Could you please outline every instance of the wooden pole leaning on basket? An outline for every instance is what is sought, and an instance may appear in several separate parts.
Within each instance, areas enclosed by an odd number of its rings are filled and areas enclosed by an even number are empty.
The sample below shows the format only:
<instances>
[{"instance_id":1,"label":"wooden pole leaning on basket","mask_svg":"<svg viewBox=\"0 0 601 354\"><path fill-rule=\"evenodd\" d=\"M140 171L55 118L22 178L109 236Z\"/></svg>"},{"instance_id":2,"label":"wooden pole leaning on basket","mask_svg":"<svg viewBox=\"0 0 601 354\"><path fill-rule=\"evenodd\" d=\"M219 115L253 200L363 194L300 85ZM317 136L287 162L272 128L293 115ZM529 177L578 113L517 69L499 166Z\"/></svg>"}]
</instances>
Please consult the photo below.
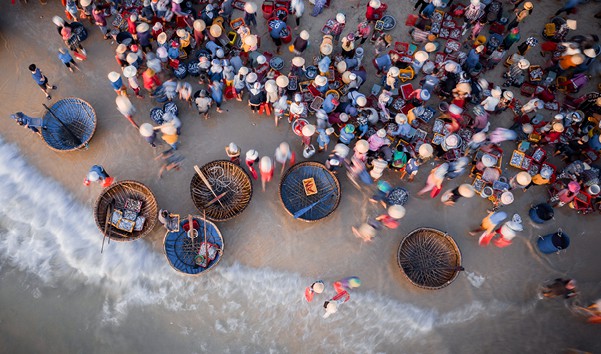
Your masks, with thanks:
<instances>
[{"instance_id":1,"label":"wooden pole leaning on basket","mask_svg":"<svg viewBox=\"0 0 601 354\"><path fill-rule=\"evenodd\" d=\"M107 214L105 218L105 222L103 234L103 239L101 249L101 255L103 252L104 244L107 237L107 231L109 231L110 223L111 219L111 215L113 211L113 207L114 199L109 202L109 204L106 210ZM109 241L110 243L110 239L109 237Z\"/></svg>"},{"instance_id":2,"label":"wooden pole leaning on basket","mask_svg":"<svg viewBox=\"0 0 601 354\"><path fill-rule=\"evenodd\" d=\"M61 125L70 135L74 138L75 142L78 146L82 144L82 142L66 125L61 119L57 117L54 113L46 104L42 104Z\"/></svg>"},{"instance_id":3,"label":"wooden pole leaning on basket","mask_svg":"<svg viewBox=\"0 0 601 354\"><path fill-rule=\"evenodd\" d=\"M225 208L217 194L215 192L210 184L200 169L196 164L194 167L194 168L196 172L203 182L208 188L214 196L216 198L218 198L217 201L221 206L223 208Z\"/></svg>"}]
</instances>

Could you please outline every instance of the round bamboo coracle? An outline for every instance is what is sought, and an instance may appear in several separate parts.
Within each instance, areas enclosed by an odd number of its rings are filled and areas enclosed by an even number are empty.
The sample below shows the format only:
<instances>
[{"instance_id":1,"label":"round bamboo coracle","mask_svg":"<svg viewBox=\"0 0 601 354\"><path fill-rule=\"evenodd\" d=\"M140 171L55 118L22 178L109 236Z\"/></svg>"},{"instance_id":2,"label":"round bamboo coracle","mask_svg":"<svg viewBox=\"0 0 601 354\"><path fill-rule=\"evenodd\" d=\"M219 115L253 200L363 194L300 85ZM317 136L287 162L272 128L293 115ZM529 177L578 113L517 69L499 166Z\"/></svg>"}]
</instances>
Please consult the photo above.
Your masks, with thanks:
<instances>
[{"instance_id":1,"label":"round bamboo coracle","mask_svg":"<svg viewBox=\"0 0 601 354\"><path fill-rule=\"evenodd\" d=\"M143 184L139 182L131 180L127 180L114 183L112 186L105 189L96 200L94 212L95 223L103 235L115 241L132 241L145 236L153 230L157 222L158 208L155 197L151 190ZM141 209L138 215L146 218L143 228L139 231L126 232L111 225L106 225L107 219L107 212L112 203L112 209L120 209L124 207L127 199L133 199L142 201ZM107 230L105 235L105 229Z\"/></svg>"},{"instance_id":2,"label":"round bamboo coracle","mask_svg":"<svg viewBox=\"0 0 601 354\"><path fill-rule=\"evenodd\" d=\"M71 97L57 101L44 116L44 124L46 128L41 130L43 139L51 149L60 152L66 152L86 148L95 131L97 123L95 109L87 102L79 98Z\"/></svg>"},{"instance_id":3,"label":"round bamboo coracle","mask_svg":"<svg viewBox=\"0 0 601 354\"><path fill-rule=\"evenodd\" d=\"M229 161L223 160L217 160L208 163L199 168L209 184L211 188L209 188L196 172L192 179L190 185L190 191L192 200L197 209L202 212L206 212L207 219L213 221L226 221L242 213L251 201L253 191L253 187L249 176L243 168Z\"/></svg>"},{"instance_id":4,"label":"round bamboo coracle","mask_svg":"<svg viewBox=\"0 0 601 354\"><path fill-rule=\"evenodd\" d=\"M303 221L312 222L325 218L331 214L337 207L340 201L341 195L341 191L339 182L335 175L326 168L323 164L309 161L296 164L290 168L281 179L279 189L280 198L287 212L291 215ZM303 180L313 179L317 193L308 195Z\"/></svg>"},{"instance_id":5,"label":"round bamboo coracle","mask_svg":"<svg viewBox=\"0 0 601 354\"><path fill-rule=\"evenodd\" d=\"M459 273L461 265L461 255L460 251L452 237L439 230L428 228L420 228L413 231L406 236L400 244L397 256L397 262L406 278L414 285L425 289L434 290L440 289L448 285L453 282Z\"/></svg>"}]
</instances>

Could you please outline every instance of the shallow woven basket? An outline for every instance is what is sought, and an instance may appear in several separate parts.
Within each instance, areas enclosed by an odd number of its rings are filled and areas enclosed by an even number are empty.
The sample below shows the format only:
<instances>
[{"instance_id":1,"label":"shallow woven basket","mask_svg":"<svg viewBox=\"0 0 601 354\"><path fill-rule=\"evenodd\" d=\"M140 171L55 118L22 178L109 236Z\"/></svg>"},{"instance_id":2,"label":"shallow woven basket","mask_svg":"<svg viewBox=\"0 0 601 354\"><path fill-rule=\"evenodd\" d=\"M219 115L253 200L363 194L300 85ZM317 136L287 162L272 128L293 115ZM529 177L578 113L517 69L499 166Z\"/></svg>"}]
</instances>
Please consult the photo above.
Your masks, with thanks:
<instances>
[{"instance_id":1,"label":"shallow woven basket","mask_svg":"<svg viewBox=\"0 0 601 354\"><path fill-rule=\"evenodd\" d=\"M289 168L280 181L279 190L280 199L282 202L286 211L293 216L298 211L319 201L319 203L297 219L309 222L314 222L326 218L334 212L339 204L341 196L341 190L339 182L336 176L326 168L323 164L315 162L308 161L296 164ZM314 178L318 193L313 195L306 196L302 180L313 177ZM328 197L328 193L332 193L331 197Z\"/></svg>"},{"instance_id":2,"label":"shallow woven basket","mask_svg":"<svg viewBox=\"0 0 601 354\"><path fill-rule=\"evenodd\" d=\"M105 189L96 200L94 212L94 216L97 227L104 234L104 229L106 218L107 208L112 200L114 200L114 206L123 205L127 198L137 199L143 201L142 208L139 215L144 216L146 220L142 231L134 231L130 233L117 229L113 226L108 227L107 236L116 241L132 241L145 236L153 230L157 222L158 208L156 200L154 195L150 189L142 183L131 180L126 180L115 183L111 186Z\"/></svg>"},{"instance_id":3,"label":"shallow woven basket","mask_svg":"<svg viewBox=\"0 0 601 354\"><path fill-rule=\"evenodd\" d=\"M207 242L214 244L220 247L215 259L209 263L205 269L195 265L195 258L200 248L200 243L204 241L204 224L205 220L199 216L194 216L194 219L199 222L200 228L199 236L195 240L194 245L182 226L188 221L184 218L180 223L180 227L178 232L166 232L164 239L164 245L165 255L171 267L180 273L191 276L196 276L203 275L207 273L217 266L223 256L224 244L221 232L213 222L206 220L207 228Z\"/></svg>"},{"instance_id":4,"label":"shallow woven basket","mask_svg":"<svg viewBox=\"0 0 601 354\"><path fill-rule=\"evenodd\" d=\"M42 135L44 140L51 149L60 152L66 152L86 148L95 131L97 123L95 109L87 102L79 98L71 97L60 100L50 107L51 113L48 110L43 117L46 129L42 129ZM53 116L55 115L62 121L63 125ZM77 142L78 138L81 143Z\"/></svg>"},{"instance_id":5,"label":"shallow woven basket","mask_svg":"<svg viewBox=\"0 0 601 354\"><path fill-rule=\"evenodd\" d=\"M454 281L458 275L459 271L453 268L461 266L461 255L460 251L452 237L439 230L428 228L420 228L413 231L406 236L400 244L397 255L397 262L406 278L414 285L424 289L435 290L445 287Z\"/></svg>"},{"instance_id":6,"label":"shallow woven basket","mask_svg":"<svg viewBox=\"0 0 601 354\"><path fill-rule=\"evenodd\" d=\"M216 195L226 194L217 201L208 206L207 205L216 197L195 172L190 184L190 191L192 200L197 209L202 213L206 212L207 219L213 221L226 221L242 213L251 201L253 190L251 179L244 169L237 165L229 161L223 160L217 160L208 163L201 167L200 169L209 182Z\"/></svg>"}]
</instances>

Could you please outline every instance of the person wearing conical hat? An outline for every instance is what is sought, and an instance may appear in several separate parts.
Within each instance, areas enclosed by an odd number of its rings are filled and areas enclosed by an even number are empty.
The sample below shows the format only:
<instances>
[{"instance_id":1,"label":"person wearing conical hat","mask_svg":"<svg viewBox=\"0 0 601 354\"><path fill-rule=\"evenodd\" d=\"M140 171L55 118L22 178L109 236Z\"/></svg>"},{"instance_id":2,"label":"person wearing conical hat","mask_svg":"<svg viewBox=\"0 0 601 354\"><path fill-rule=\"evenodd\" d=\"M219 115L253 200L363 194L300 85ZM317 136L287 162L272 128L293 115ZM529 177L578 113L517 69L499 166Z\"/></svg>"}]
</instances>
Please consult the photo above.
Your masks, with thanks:
<instances>
[{"instance_id":1,"label":"person wearing conical hat","mask_svg":"<svg viewBox=\"0 0 601 354\"><path fill-rule=\"evenodd\" d=\"M123 75L127 79L129 87L133 90L137 98L143 98L143 97L140 93L140 87L139 83L137 79L137 69L132 65L125 67L123 71Z\"/></svg>"},{"instance_id":2,"label":"person wearing conical hat","mask_svg":"<svg viewBox=\"0 0 601 354\"><path fill-rule=\"evenodd\" d=\"M217 16L218 9L217 9L210 3L205 6L205 7L200 13L200 19L202 19L205 23L207 27L211 27L213 24L213 22Z\"/></svg>"},{"instance_id":3,"label":"person wearing conical hat","mask_svg":"<svg viewBox=\"0 0 601 354\"><path fill-rule=\"evenodd\" d=\"M298 56L302 54L306 49L309 43L309 40L310 36L308 31L304 30L303 30L295 40L293 44L293 52Z\"/></svg>"},{"instance_id":4,"label":"person wearing conical hat","mask_svg":"<svg viewBox=\"0 0 601 354\"><path fill-rule=\"evenodd\" d=\"M334 41L339 41L341 35L344 29L346 21L346 16L342 13L337 13L334 19L334 24L331 29L330 33L333 37Z\"/></svg>"},{"instance_id":5,"label":"person wearing conical hat","mask_svg":"<svg viewBox=\"0 0 601 354\"><path fill-rule=\"evenodd\" d=\"M127 95L126 87L123 83L122 76L118 73L113 71L108 74L108 78L111 84L117 95Z\"/></svg>"},{"instance_id":6,"label":"person wearing conical hat","mask_svg":"<svg viewBox=\"0 0 601 354\"><path fill-rule=\"evenodd\" d=\"M137 111L127 96L121 95L116 98L115 102L118 110L136 129L140 129L138 125L133 119L133 115Z\"/></svg>"},{"instance_id":7,"label":"person wearing conical hat","mask_svg":"<svg viewBox=\"0 0 601 354\"><path fill-rule=\"evenodd\" d=\"M195 41L196 47L197 48L199 48L202 44L204 42L205 36L204 32L206 28L206 26L205 22L201 19L198 19L193 22L193 36Z\"/></svg>"},{"instance_id":8,"label":"person wearing conical hat","mask_svg":"<svg viewBox=\"0 0 601 354\"><path fill-rule=\"evenodd\" d=\"M301 118L307 115L307 108L305 104L303 102L302 97L300 93L296 93L293 98L293 100L290 105L289 123L299 118Z\"/></svg>"},{"instance_id":9,"label":"person wearing conical hat","mask_svg":"<svg viewBox=\"0 0 601 354\"><path fill-rule=\"evenodd\" d=\"M295 30L299 28L300 24L300 20L304 13L305 9L305 7L304 0L292 0L290 4L291 13L295 15L295 19L296 25Z\"/></svg>"},{"instance_id":10,"label":"person wearing conical hat","mask_svg":"<svg viewBox=\"0 0 601 354\"><path fill-rule=\"evenodd\" d=\"M388 5L383 3L379 0L371 0L367 3L365 16L366 20L370 22L374 22L382 19L387 9Z\"/></svg>"},{"instance_id":11,"label":"person wearing conical hat","mask_svg":"<svg viewBox=\"0 0 601 354\"><path fill-rule=\"evenodd\" d=\"M192 49L191 46L191 39L192 37L189 32L184 29L179 28L176 32L176 33L179 38L180 49L185 52L185 54L186 59Z\"/></svg>"},{"instance_id":12,"label":"person wearing conical hat","mask_svg":"<svg viewBox=\"0 0 601 354\"><path fill-rule=\"evenodd\" d=\"M143 74L143 85L146 90L150 93L153 93L156 89L162 85L162 83L155 71L149 68L149 69L145 70Z\"/></svg>"},{"instance_id":13,"label":"person wearing conical hat","mask_svg":"<svg viewBox=\"0 0 601 354\"><path fill-rule=\"evenodd\" d=\"M436 197L440 191L446 175L448 171L449 164L445 162L432 169L428 177L425 186L416 194L419 196L431 191L431 198Z\"/></svg>"},{"instance_id":14,"label":"person wearing conical hat","mask_svg":"<svg viewBox=\"0 0 601 354\"><path fill-rule=\"evenodd\" d=\"M257 6L255 3L249 1L245 3L244 8L244 21L247 25L255 27L257 26L256 16Z\"/></svg>"},{"instance_id":15,"label":"person wearing conical hat","mask_svg":"<svg viewBox=\"0 0 601 354\"><path fill-rule=\"evenodd\" d=\"M85 186L89 186L91 182L95 182L100 183L102 187L109 187L115 179L109 175L104 168L100 165L93 165L87 174L85 178L83 183Z\"/></svg>"},{"instance_id":16,"label":"person wearing conical hat","mask_svg":"<svg viewBox=\"0 0 601 354\"><path fill-rule=\"evenodd\" d=\"M330 127L328 128L319 128L317 129L318 135L317 139L318 147L318 151L316 152L321 152L328 149L328 145L330 142L330 135L334 133L334 128Z\"/></svg>"},{"instance_id":17,"label":"person wearing conical hat","mask_svg":"<svg viewBox=\"0 0 601 354\"><path fill-rule=\"evenodd\" d=\"M275 169L275 165L272 161L270 157L266 156L263 156L259 161L259 169L261 177L262 189L265 193L265 189L266 183L271 181L273 177Z\"/></svg>"},{"instance_id":18,"label":"person wearing conical hat","mask_svg":"<svg viewBox=\"0 0 601 354\"><path fill-rule=\"evenodd\" d=\"M372 167L370 171L370 175L373 179L374 181L378 181L382 176L384 172L388 167L388 163L384 158L384 153L380 152L377 154L377 158L373 159L371 163Z\"/></svg>"},{"instance_id":19,"label":"person wearing conical hat","mask_svg":"<svg viewBox=\"0 0 601 354\"><path fill-rule=\"evenodd\" d=\"M509 69L503 76L506 80L502 85L503 87L507 87L511 85L518 87L522 85L526 78L526 71L530 67L530 63L527 59L523 58L515 62L511 65Z\"/></svg>"},{"instance_id":20,"label":"person wearing conical hat","mask_svg":"<svg viewBox=\"0 0 601 354\"><path fill-rule=\"evenodd\" d=\"M136 14L130 14L132 15L126 17L127 26L127 30L132 36L135 40L137 37L137 33L136 29L137 25L136 22L138 19Z\"/></svg>"},{"instance_id":21,"label":"person wearing conical hat","mask_svg":"<svg viewBox=\"0 0 601 354\"><path fill-rule=\"evenodd\" d=\"M518 26L523 21L531 14L533 10L533 6L532 2L525 2L524 5L523 9L520 10L516 8L514 11L516 17L508 24L507 29L510 30L513 28Z\"/></svg>"},{"instance_id":22,"label":"person wearing conical hat","mask_svg":"<svg viewBox=\"0 0 601 354\"><path fill-rule=\"evenodd\" d=\"M399 220L403 218L406 212L404 207L400 205L393 205L387 208L387 214L382 214L374 219L379 222L381 225L389 229L396 229L400 225Z\"/></svg>"},{"instance_id":23,"label":"person wearing conical hat","mask_svg":"<svg viewBox=\"0 0 601 354\"><path fill-rule=\"evenodd\" d=\"M284 116L284 114L288 108L287 95L281 95L283 96L279 97L278 101L273 104L275 125L277 128L280 119Z\"/></svg>"},{"instance_id":24,"label":"person wearing conical hat","mask_svg":"<svg viewBox=\"0 0 601 354\"><path fill-rule=\"evenodd\" d=\"M327 0L315 0L313 10L311 14L311 16L316 17L322 12L327 3Z\"/></svg>"},{"instance_id":25,"label":"person wearing conical hat","mask_svg":"<svg viewBox=\"0 0 601 354\"><path fill-rule=\"evenodd\" d=\"M350 32L349 34L344 37L343 38L341 42L342 56L346 59L353 58L355 53L355 36L354 32Z\"/></svg>"},{"instance_id":26,"label":"person wearing conical hat","mask_svg":"<svg viewBox=\"0 0 601 354\"><path fill-rule=\"evenodd\" d=\"M446 192L441 196L441 200L444 204L448 206L452 206L462 197L468 198L472 198L475 194L473 187L469 184L463 184L455 188Z\"/></svg>"},{"instance_id":27,"label":"person wearing conical hat","mask_svg":"<svg viewBox=\"0 0 601 354\"><path fill-rule=\"evenodd\" d=\"M240 149L235 143L231 142L230 142L228 146L224 147L227 155L230 160L230 162L237 164L235 165L240 165L240 157L241 153Z\"/></svg>"},{"instance_id":28,"label":"person wearing conical hat","mask_svg":"<svg viewBox=\"0 0 601 354\"><path fill-rule=\"evenodd\" d=\"M274 155L274 165L278 163L282 165L281 174L283 174L286 164L289 161L290 166L294 165L295 159L295 152L291 150L289 144L286 142L282 142L276 149Z\"/></svg>"},{"instance_id":29,"label":"person wearing conical hat","mask_svg":"<svg viewBox=\"0 0 601 354\"><path fill-rule=\"evenodd\" d=\"M209 117L208 113L211 107L213 102L210 96L209 98L206 90L199 90L194 94L195 100L194 100L200 116L201 115L202 115L204 119L208 119Z\"/></svg>"},{"instance_id":30,"label":"person wearing conical hat","mask_svg":"<svg viewBox=\"0 0 601 354\"><path fill-rule=\"evenodd\" d=\"M259 162L259 155L257 151L253 149L246 151L245 158L245 163L251 173L251 175L255 181L258 179L258 174L254 166Z\"/></svg>"},{"instance_id":31,"label":"person wearing conical hat","mask_svg":"<svg viewBox=\"0 0 601 354\"><path fill-rule=\"evenodd\" d=\"M189 107L192 107L192 87L190 83L183 81L178 81L176 90L177 90L180 100L185 101L183 102L188 102Z\"/></svg>"}]
</instances>

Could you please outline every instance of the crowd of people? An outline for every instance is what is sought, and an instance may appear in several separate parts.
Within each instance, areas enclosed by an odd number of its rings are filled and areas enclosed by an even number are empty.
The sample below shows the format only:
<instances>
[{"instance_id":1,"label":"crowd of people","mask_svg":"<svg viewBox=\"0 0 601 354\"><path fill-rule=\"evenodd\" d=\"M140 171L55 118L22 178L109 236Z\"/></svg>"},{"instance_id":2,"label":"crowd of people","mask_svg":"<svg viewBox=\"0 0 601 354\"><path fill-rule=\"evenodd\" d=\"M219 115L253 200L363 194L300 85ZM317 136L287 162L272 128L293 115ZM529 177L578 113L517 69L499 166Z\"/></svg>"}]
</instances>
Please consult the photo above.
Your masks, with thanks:
<instances>
[{"instance_id":1,"label":"crowd of people","mask_svg":"<svg viewBox=\"0 0 601 354\"><path fill-rule=\"evenodd\" d=\"M305 0L284 1L278 6L260 9L266 21L257 21L259 6L250 0L241 5L231 0L202 4L173 0L115 1L94 0L64 0L66 20L56 15L53 21L65 46L58 51L58 58L72 73L81 70L75 62L88 59L83 44L91 25L96 26L104 38L115 40L115 67L107 73L108 82L115 91L117 109L150 145L167 144L174 169L182 161L174 154L183 142L179 139L182 123L176 103L195 107L202 119L211 119L233 101L245 101L253 114L272 116L276 126L289 123L303 145L303 157L322 160L331 172L344 171L357 187L376 184L376 193L370 200L388 211L352 229L356 236L369 242L382 227L396 228L405 214L405 201L398 180L411 182L428 159L436 162L418 195L438 196L445 181L469 175L470 180L441 194L441 202L453 207L460 198L483 196L493 202L480 227L472 232L483 246L507 247L523 227L520 215L508 211L518 191L527 192L532 185L548 185L550 207L569 206L584 214L601 210L598 158L601 151L601 93L581 94L580 89L599 82L601 45L595 33L574 33L578 23L572 15L579 2L570 0L540 30L540 35L524 36L520 29L538 9L529 1L472 0L468 1L420 0L415 3L416 15L409 15L404 32L399 24L390 32L385 20L389 6L380 0L369 0L362 11L363 17L356 27L347 26L347 16L341 12L324 21L320 32L302 29ZM277 165L294 164L295 154L287 141L277 147L273 158L251 149L243 156L252 178L261 178L264 187L272 178ZM151 111L151 122L140 123L129 93L142 100L148 97L163 106ZM31 65L32 77L48 97L51 86L38 67ZM233 142L224 149L233 163L241 164L241 149ZM275 52L260 49L262 28L267 29ZM310 16L319 17L329 2L316 0ZM514 119L508 127L500 126L498 116L508 111ZM27 116L13 115L18 123L37 131L41 125L27 125ZM283 59L282 45L294 56L288 61ZM377 74L377 83L366 89L372 73ZM503 158L515 169L501 170ZM515 141L513 153L505 150Z\"/></svg>"}]
</instances>

